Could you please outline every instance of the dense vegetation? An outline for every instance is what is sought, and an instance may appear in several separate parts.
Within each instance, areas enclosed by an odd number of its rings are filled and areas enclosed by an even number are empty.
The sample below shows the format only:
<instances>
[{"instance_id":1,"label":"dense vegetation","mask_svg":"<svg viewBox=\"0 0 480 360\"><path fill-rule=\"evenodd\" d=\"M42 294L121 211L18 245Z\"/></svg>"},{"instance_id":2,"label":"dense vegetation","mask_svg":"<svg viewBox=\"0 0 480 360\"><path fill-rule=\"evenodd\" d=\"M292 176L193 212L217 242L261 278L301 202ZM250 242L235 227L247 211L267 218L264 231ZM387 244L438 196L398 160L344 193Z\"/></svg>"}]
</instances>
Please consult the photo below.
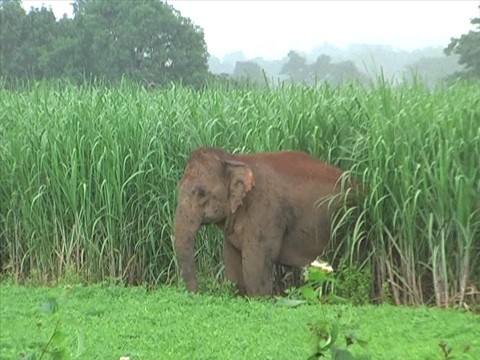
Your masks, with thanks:
<instances>
[{"instance_id":1,"label":"dense vegetation","mask_svg":"<svg viewBox=\"0 0 480 360\"><path fill-rule=\"evenodd\" d=\"M57 21L51 9L43 7L30 9L28 13L23 9L19 0L2 0L0 4L0 76L17 79L48 79L67 78L81 83L100 79L116 84L123 78L150 86L163 86L173 81L194 86L201 86L209 77L207 61L208 55L202 29L194 24L165 2L145 0L125 1L77 0L73 2L74 18L64 17Z\"/></svg>"},{"instance_id":2,"label":"dense vegetation","mask_svg":"<svg viewBox=\"0 0 480 360\"><path fill-rule=\"evenodd\" d=\"M99 80L117 83L125 78L147 86L162 87L174 82L199 87L215 81L244 78L257 83L264 83L265 79L284 79L311 85L324 80L332 86L354 80L363 81L382 72L388 79L409 77L413 74L420 76L431 86L446 78L479 78L480 18L473 18L470 23L478 28L452 40L446 49L438 48L428 48L408 52L381 45L353 45L346 50L336 48L328 44L315 48L310 54L300 53L293 49L281 59L267 60L260 58L248 59L240 52L228 54L221 60L208 53L202 29L163 0L153 1L147 0L129 1L72 0L73 16L56 19L51 9L46 8L39 2L37 8L32 8L27 12L23 9L21 0L1 0L0 7L0 76L12 79L50 79L66 78L81 83ZM208 65L213 73L222 75L216 76L209 73Z\"/></svg>"},{"instance_id":3,"label":"dense vegetation","mask_svg":"<svg viewBox=\"0 0 480 360\"><path fill-rule=\"evenodd\" d=\"M459 64L465 65L466 69L457 73L457 77L470 78L480 78L480 17L471 18L471 25L475 26L477 30L472 30L458 38L452 38L450 43L444 52L449 55L455 54L460 55Z\"/></svg>"},{"instance_id":4,"label":"dense vegetation","mask_svg":"<svg viewBox=\"0 0 480 360\"><path fill-rule=\"evenodd\" d=\"M178 87L148 92L142 88L125 83L116 88L63 86L36 82L15 93L3 87L0 92L0 261L2 273L10 273L18 282L30 278L48 282L72 273L78 274L84 281L95 282L115 277L129 284L147 283L156 284L170 283L177 279L172 243L172 221L176 200L176 185L191 150L197 146L218 146L234 152L291 149L303 150L345 169L365 187L365 198L336 221L335 233L346 233L335 255L327 258L338 266L351 269L350 276L368 275L373 279L371 290L376 299L409 304L432 303L443 306L473 301L480 277L480 102L479 83L463 84L429 91L420 84L395 87L381 81L372 87L346 86L335 89L325 86L312 88L281 86L275 89L210 89L200 92ZM220 277L221 239L216 231L208 230L197 241L197 258L204 275Z\"/></svg>"},{"instance_id":5,"label":"dense vegetation","mask_svg":"<svg viewBox=\"0 0 480 360\"><path fill-rule=\"evenodd\" d=\"M315 351L316 337L313 330L321 327L326 331L331 331L333 326L338 326L338 345L345 349L347 343L354 343L347 348L351 354L369 355L371 359L478 359L480 325L475 315L451 310L381 306L354 307L350 305L303 306L296 308L279 307L272 301L262 301L204 295L187 295L176 290L165 288L149 292L143 287L125 288L117 286L91 286L87 287L66 285L52 288L20 287L4 284L0 285L2 330L0 334L0 359L19 359L40 358L40 354L45 354L44 359L115 359L128 358L132 360L149 359L308 359ZM343 356L336 359L354 359Z\"/></svg>"}]
</instances>

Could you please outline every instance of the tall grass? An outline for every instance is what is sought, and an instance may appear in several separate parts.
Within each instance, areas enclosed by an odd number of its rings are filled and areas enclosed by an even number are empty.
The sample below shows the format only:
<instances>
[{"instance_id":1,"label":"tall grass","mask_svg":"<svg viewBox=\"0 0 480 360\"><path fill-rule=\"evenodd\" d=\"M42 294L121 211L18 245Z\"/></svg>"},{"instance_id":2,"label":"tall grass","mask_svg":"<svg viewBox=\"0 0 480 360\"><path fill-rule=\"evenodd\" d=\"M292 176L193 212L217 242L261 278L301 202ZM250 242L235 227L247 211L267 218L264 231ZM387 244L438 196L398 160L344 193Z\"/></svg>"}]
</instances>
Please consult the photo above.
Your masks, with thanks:
<instances>
[{"instance_id":1,"label":"tall grass","mask_svg":"<svg viewBox=\"0 0 480 360\"><path fill-rule=\"evenodd\" d=\"M340 253L346 261L358 262L357 249L360 243L369 245L370 256L364 264L374 271L377 290L387 289L396 303L416 304L435 301L440 306L463 301L471 289L480 287L480 84L461 84L429 91L420 83L395 86L382 81L367 89L353 84L335 89L325 86L306 88L284 85L274 89L223 90L216 88L199 92L177 87L151 92L125 83L117 88L56 86L51 84L33 84L21 91L0 90L0 269L20 280L33 276L49 281L73 272L90 281L118 278L129 283L163 283L177 280L172 245L172 221L176 200L176 185L191 150L197 146L218 146L234 152L249 152L288 149L303 150L349 171L365 189L365 197L358 206L358 216L346 239L346 253ZM215 231L207 230L199 237L197 257L203 270L220 271L221 240Z\"/></svg>"}]
</instances>

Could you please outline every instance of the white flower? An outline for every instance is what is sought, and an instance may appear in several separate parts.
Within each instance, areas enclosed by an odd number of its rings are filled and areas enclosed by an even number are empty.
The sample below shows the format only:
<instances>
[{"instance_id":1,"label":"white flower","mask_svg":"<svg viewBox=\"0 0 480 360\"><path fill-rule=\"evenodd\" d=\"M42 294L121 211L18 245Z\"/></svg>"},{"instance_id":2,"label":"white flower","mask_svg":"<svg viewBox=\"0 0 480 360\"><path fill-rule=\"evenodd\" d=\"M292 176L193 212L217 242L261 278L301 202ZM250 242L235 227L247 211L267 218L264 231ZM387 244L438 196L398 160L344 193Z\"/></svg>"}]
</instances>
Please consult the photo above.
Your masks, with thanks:
<instances>
[{"instance_id":1,"label":"white flower","mask_svg":"<svg viewBox=\"0 0 480 360\"><path fill-rule=\"evenodd\" d=\"M316 268L324 272L328 273L332 273L333 271L333 269L331 265L330 265L326 262L321 262L317 260L315 260L309 265Z\"/></svg>"},{"instance_id":2,"label":"white flower","mask_svg":"<svg viewBox=\"0 0 480 360\"><path fill-rule=\"evenodd\" d=\"M121 360L130 360L130 357L126 356L122 356L118 359Z\"/></svg>"}]
</instances>

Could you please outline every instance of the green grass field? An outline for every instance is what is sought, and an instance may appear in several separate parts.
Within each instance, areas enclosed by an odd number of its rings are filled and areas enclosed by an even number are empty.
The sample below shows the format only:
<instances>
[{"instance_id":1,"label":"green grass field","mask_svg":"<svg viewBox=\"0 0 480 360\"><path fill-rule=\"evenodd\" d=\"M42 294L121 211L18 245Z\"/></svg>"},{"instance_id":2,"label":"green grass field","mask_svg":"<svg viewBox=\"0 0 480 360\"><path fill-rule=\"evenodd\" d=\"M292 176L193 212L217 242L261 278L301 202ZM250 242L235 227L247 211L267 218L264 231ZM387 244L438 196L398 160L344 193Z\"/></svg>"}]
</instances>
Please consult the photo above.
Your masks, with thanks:
<instances>
[{"instance_id":1,"label":"green grass field","mask_svg":"<svg viewBox=\"0 0 480 360\"><path fill-rule=\"evenodd\" d=\"M371 359L446 359L439 345L443 343L452 350L449 359L477 359L480 352L480 316L458 311L422 307L414 308L386 306L312 305L289 308L277 305L274 300L251 300L223 295L189 295L177 288L164 288L148 291L143 287L126 288L119 286L93 286L69 285L50 288L10 285L5 283L0 286L0 359L27 359L35 350L38 358L39 350L47 344L57 324L60 333L50 345L63 344L72 358L85 359L118 359L123 355L132 359L306 359L313 354L314 338L309 326L325 320L329 323L337 321L340 329L339 343L343 344L343 336L357 337L368 342L364 347L356 344L349 347L351 353L369 355ZM58 300L58 312L52 314L41 311L50 297Z\"/></svg>"}]
</instances>

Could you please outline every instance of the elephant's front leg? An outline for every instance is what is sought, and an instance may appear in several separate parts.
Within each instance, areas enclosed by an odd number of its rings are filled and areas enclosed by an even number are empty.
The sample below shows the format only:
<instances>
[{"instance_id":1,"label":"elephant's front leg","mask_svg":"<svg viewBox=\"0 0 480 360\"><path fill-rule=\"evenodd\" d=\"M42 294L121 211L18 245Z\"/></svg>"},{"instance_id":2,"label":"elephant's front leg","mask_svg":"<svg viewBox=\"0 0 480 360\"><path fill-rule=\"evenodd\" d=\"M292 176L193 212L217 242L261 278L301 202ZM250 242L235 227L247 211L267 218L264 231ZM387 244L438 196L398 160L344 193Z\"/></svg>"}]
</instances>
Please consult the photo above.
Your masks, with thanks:
<instances>
[{"instance_id":1,"label":"elephant's front leg","mask_svg":"<svg viewBox=\"0 0 480 360\"><path fill-rule=\"evenodd\" d=\"M277 258L280 251L281 240L280 235L276 236L272 235L267 236L260 232L257 236L253 236L245 240L242 250L242 255L243 277L245 282L246 292L247 296L270 296L273 292L273 259Z\"/></svg>"},{"instance_id":2,"label":"elephant's front leg","mask_svg":"<svg viewBox=\"0 0 480 360\"><path fill-rule=\"evenodd\" d=\"M246 294L246 290L242 270L242 257L240 251L235 248L228 240L225 240L224 247L224 252L225 274L226 278L236 284L239 294L244 295Z\"/></svg>"}]
</instances>

